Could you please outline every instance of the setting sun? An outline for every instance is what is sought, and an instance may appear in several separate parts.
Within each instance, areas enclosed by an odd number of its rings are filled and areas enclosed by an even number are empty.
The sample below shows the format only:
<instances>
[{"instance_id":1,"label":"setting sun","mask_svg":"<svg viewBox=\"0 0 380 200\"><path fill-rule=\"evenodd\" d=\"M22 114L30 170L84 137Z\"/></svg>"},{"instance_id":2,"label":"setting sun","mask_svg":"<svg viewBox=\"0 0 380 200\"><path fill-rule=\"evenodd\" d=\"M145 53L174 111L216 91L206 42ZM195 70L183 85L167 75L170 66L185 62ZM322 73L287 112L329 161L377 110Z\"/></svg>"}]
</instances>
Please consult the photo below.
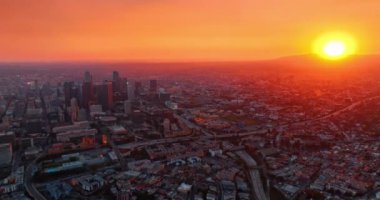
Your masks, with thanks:
<instances>
[{"instance_id":1,"label":"setting sun","mask_svg":"<svg viewBox=\"0 0 380 200\"><path fill-rule=\"evenodd\" d=\"M324 49L324 51L327 55L332 57L336 57L344 55L346 48L343 42L338 41L334 41L327 44L326 45Z\"/></svg>"},{"instance_id":2,"label":"setting sun","mask_svg":"<svg viewBox=\"0 0 380 200\"><path fill-rule=\"evenodd\" d=\"M349 35L345 33L331 32L333 33L328 33L323 35L316 40L314 44L313 49L314 53L318 55L323 58L333 60L341 59L353 54L355 54L356 50L356 43L352 36Z\"/></svg>"}]
</instances>

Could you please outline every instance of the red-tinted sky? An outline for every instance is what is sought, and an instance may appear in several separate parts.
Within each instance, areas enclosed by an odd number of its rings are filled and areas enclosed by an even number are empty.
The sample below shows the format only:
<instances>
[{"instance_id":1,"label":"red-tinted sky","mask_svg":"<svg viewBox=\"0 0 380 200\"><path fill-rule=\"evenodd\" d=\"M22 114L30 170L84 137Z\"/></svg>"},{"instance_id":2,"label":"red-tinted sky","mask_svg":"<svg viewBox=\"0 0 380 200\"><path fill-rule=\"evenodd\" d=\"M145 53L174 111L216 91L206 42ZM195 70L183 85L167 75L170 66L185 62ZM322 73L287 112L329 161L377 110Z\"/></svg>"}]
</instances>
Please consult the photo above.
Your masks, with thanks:
<instances>
[{"instance_id":1,"label":"red-tinted sky","mask_svg":"<svg viewBox=\"0 0 380 200\"><path fill-rule=\"evenodd\" d=\"M216 0L0 0L0 60L6 61L47 60L142 60L146 61L157 60L179 61L184 60L240 60L263 59L298 54L309 53L312 41L322 33L337 30L346 32L354 36L359 44L359 53L380 53L380 43L378 39L380 31L380 0Z\"/></svg>"}]
</instances>

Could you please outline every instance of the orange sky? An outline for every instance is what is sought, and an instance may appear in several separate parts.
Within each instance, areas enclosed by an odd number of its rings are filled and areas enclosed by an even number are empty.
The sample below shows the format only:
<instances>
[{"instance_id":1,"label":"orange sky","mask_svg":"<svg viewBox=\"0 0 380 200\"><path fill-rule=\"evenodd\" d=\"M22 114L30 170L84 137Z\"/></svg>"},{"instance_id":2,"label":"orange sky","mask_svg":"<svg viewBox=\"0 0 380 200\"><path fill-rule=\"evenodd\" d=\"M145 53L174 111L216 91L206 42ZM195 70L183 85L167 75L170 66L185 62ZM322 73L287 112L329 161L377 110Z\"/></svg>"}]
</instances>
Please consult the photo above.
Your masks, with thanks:
<instances>
[{"instance_id":1,"label":"orange sky","mask_svg":"<svg viewBox=\"0 0 380 200\"><path fill-rule=\"evenodd\" d=\"M312 41L322 33L336 30L348 32L358 39L360 53L380 53L380 40L378 39L380 31L380 0L228 0L1 0L0 13L0 60L5 61L99 60L135 60L150 61L154 60L171 61L203 61L264 59L297 54L309 53Z\"/></svg>"}]
</instances>

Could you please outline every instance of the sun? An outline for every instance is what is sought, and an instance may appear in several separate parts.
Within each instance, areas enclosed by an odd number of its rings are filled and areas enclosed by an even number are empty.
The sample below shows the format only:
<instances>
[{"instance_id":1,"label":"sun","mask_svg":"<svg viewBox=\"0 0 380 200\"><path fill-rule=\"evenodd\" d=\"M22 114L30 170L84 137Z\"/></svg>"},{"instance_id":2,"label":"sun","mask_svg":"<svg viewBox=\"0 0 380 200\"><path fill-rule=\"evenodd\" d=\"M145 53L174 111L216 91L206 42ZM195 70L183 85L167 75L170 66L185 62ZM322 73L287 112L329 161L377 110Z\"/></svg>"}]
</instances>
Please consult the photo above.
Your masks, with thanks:
<instances>
[{"instance_id":1,"label":"sun","mask_svg":"<svg viewBox=\"0 0 380 200\"><path fill-rule=\"evenodd\" d=\"M325 54L331 57L336 57L344 55L344 54L346 51L346 47L344 43L340 41L331 41L326 44L323 50Z\"/></svg>"},{"instance_id":2,"label":"sun","mask_svg":"<svg viewBox=\"0 0 380 200\"><path fill-rule=\"evenodd\" d=\"M325 59L333 60L337 60L342 59L353 54L355 54L356 50L356 42L352 36L346 33L336 32L332 32L321 35L314 43L313 46L313 52L321 57Z\"/></svg>"}]
</instances>

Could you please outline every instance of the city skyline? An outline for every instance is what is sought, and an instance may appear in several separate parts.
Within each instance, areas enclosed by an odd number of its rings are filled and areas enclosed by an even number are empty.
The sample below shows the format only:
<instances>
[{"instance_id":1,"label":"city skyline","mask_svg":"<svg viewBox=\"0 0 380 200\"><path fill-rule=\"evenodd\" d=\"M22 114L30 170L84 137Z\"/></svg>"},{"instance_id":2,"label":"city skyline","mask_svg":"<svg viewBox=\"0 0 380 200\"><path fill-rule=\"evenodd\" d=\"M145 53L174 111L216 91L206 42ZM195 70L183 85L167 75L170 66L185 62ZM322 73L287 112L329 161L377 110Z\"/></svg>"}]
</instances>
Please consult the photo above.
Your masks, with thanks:
<instances>
[{"instance_id":1,"label":"city skyline","mask_svg":"<svg viewBox=\"0 0 380 200\"><path fill-rule=\"evenodd\" d=\"M0 0L0 200L380 200L380 39L380 0L374 0L264 0Z\"/></svg>"},{"instance_id":2,"label":"city skyline","mask_svg":"<svg viewBox=\"0 0 380 200\"><path fill-rule=\"evenodd\" d=\"M249 70L215 67L190 68L172 71L136 68L128 72L124 66L119 70L107 68L87 70L82 66L75 68L49 68L37 66L28 69L21 66L10 68L2 68L0 94L0 169L0 199L11 200L63 200L67 199L138 200L172 199L189 200L288 200L363 199L374 200L380 198L379 165L380 129L378 72L372 69L365 70L344 68L336 72L330 69L318 74L315 70L296 70L289 68L274 68L256 67Z\"/></svg>"}]
</instances>

